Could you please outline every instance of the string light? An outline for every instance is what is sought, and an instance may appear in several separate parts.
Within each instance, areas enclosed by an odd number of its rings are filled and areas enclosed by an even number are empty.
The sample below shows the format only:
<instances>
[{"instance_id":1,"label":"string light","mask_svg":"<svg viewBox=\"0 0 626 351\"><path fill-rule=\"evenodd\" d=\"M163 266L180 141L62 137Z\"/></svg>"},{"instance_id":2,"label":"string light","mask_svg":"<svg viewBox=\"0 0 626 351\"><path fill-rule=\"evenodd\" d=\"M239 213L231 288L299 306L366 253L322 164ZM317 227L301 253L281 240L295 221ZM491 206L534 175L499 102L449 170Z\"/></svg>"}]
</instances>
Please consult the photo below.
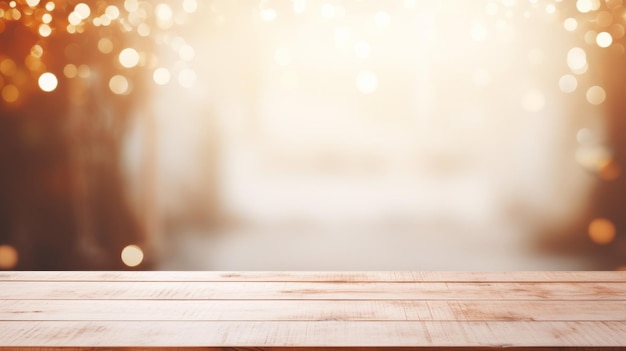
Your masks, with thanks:
<instances>
[{"instance_id":1,"label":"string light","mask_svg":"<svg viewBox=\"0 0 626 351\"><path fill-rule=\"evenodd\" d=\"M0 3L0 35L13 22L21 23L37 36L38 41L21 57L0 56L0 103L19 104L30 99L31 94L53 92L68 79L104 79L105 85L114 95L128 95L138 90L133 79L142 75L133 75L140 69L145 69L153 85L164 86L175 80L181 87L189 89L196 86L199 78L190 66L197 53L193 46L181 41L174 45L173 34L166 32L176 25L184 26L186 19L206 14L197 9L205 4L196 0L184 0L175 3L166 1L125 0L114 5L105 0L96 2L84 1L72 6L65 1L25 0ZM588 72L594 72L598 62L596 52L624 53L625 13L622 0L575 0L576 13L561 11L560 1L534 1L492 0L483 2L479 16L469 19L467 31L458 34L480 46L500 38L509 43L520 35L514 29L517 18L537 16L551 19L567 36L580 39L576 46L561 54L564 70L559 72L551 86L565 94L582 97L592 107L604 104L607 100L607 92L600 82L591 83ZM327 40L361 67L351 72L349 83L354 78L354 89L363 94L375 94L379 89L379 77L370 64L385 52L376 38L405 24L394 10L376 9L366 15L368 31L353 26L354 17L341 15L352 10L332 2L316 3L303 0L292 0L290 9L268 7L268 2L261 2L259 10L254 12L255 20L270 29L283 19L312 17L323 20L328 29ZM66 54L66 58L50 55L49 46L59 35L69 36L68 45L81 33L103 33L93 44L102 58L101 65L115 63L110 74L103 75L93 63L87 63ZM591 144L580 130L576 137L581 143L576 158L583 167L594 170L601 179L612 180L620 176L621 171L607 148L598 144L598 138ZM413 10L422 4L415 0L402 0L402 16L414 16L420 27L414 39L421 44L443 42L438 36L439 23L431 18L428 5L421 11ZM543 86L519 91L516 101L524 111L533 113L546 110L552 96ZM171 49L176 65L169 67L160 58L150 58L144 46L124 42L112 34L117 32L142 40ZM499 76L489 68L473 67L467 74L468 83L480 88L487 86ZM298 64L302 57L296 48L282 46L268 54L278 66L293 66L295 56ZM539 69L549 57L539 48L525 48L529 64ZM67 61L56 65L58 59Z\"/></svg>"}]
</instances>

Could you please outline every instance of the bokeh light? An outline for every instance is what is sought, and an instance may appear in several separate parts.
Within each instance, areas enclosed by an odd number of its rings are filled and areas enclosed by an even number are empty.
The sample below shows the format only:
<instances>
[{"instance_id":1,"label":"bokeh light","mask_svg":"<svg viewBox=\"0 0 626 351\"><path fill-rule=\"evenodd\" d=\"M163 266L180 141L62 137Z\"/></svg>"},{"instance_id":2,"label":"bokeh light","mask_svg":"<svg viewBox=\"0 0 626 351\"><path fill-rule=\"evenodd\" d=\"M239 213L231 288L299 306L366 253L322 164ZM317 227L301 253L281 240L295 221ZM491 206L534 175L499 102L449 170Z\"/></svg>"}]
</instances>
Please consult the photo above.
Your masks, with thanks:
<instances>
[{"instance_id":1,"label":"bokeh light","mask_svg":"<svg viewBox=\"0 0 626 351\"><path fill-rule=\"evenodd\" d=\"M598 105L603 103L604 102L606 97L606 93L604 89L602 87L598 86L592 86L587 90L586 97L589 103L594 105Z\"/></svg>"},{"instance_id":2,"label":"bokeh light","mask_svg":"<svg viewBox=\"0 0 626 351\"><path fill-rule=\"evenodd\" d=\"M18 88L14 85L10 84L6 84L2 89L1 95L5 102L12 103L17 101L19 96L19 92Z\"/></svg>"},{"instance_id":3,"label":"bokeh light","mask_svg":"<svg viewBox=\"0 0 626 351\"><path fill-rule=\"evenodd\" d=\"M153 80L159 85L164 85L168 84L171 78L171 75L168 69L163 67L160 67L155 70L153 74Z\"/></svg>"},{"instance_id":4,"label":"bokeh light","mask_svg":"<svg viewBox=\"0 0 626 351\"><path fill-rule=\"evenodd\" d=\"M562 91L566 93L570 93L576 90L578 84L577 79L573 75L567 74L561 77L559 81L559 87Z\"/></svg>"},{"instance_id":5,"label":"bokeh light","mask_svg":"<svg viewBox=\"0 0 626 351\"><path fill-rule=\"evenodd\" d=\"M612 45L613 39L610 33L606 32L601 32L597 35L596 40L597 44L599 47L606 48Z\"/></svg>"},{"instance_id":6,"label":"bokeh light","mask_svg":"<svg viewBox=\"0 0 626 351\"><path fill-rule=\"evenodd\" d=\"M123 95L127 94L129 91L129 83L125 76L119 75L114 75L109 81L109 87L110 89L114 94Z\"/></svg>"},{"instance_id":7,"label":"bokeh light","mask_svg":"<svg viewBox=\"0 0 626 351\"><path fill-rule=\"evenodd\" d=\"M40 102L53 101L68 109L58 120L76 130L96 130L79 115L92 113L102 129L115 128L115 139L125 160L121 161L95 146L75 149L88 150L79 162L118 162L127 177L151 177L150 172L185 173L184 162L196 165L202 175L175 176L129 185L129 204L143 203L143 187L157 186L166 193L195 193L194 185L210 179L219 196L207 193L174 196L197 196L196 203L215 201L216 217L233 215L234 223L321 223L357 218L390 222L439 220L466 229L474 222L489 228L497 219L512 232L531 232L530 228L556 228L570 220L600 216L592 210L582 211L597 188L622 185L623 147L614 128L622 99L616 63L625 57L626 12L623 0L504 0L364 2L310 1L231 3L226 1L170 0L73 1L49 0L22 0L0 3L0 34L7 44L0 51L0 102L6 114L18 115ZM40 127L37 112L14 120L19 147L38 150L55 141ZM616 229L623 220L616 216L597 219L575 233L588 232L587 246L623 241ZM91 192L81 175L57 175L42 171L46 190L82 194ZM185 205L187 199L167 202L168 215L183 217L187 211L201 217L215 208L207 205ZM534 222L521 229L501 213L509 212ZM332 206L322 199L325 187L332 189ZM123 250L137 255L142 249L131 244ZM486 247L500 239L495 236L478 244ZM173 126L169 115L184 116ZM147 123L143 110L155 118ZM84 164L69 169L92 169ZM117 247L113 259L119 264ZM611 245L593 250L611 250Z\"/></svg>"},{"instance_id":8,"label":"bokeh light","mask_svg":"<svg viewBox=\"0 0 626 351\"><path fill-rule=\"evenodd\" d=\"M125 48L120 52L119 57L119 61L121 65L127 68L131 68L136 66L139 62L139 58L140 58L138 53L135 49L131 48Z\"/></svg>"},{"instance_id":9,"label":"bokeh light","mask_svg":"<svg viewBox=\"0 0 626 351\"><path fill-rule=\"evenodd\" d=\"M0 245L0 269L8 270L15 268L18 262L18 252L13 246L9 245Z\"/></svg>"},{"instance_id":10,"label":"bokeh light","mask_svg":"<svg viewBox=\"0 0 626 351\"><path fill-rule=\"evenodd\" d=\"M358 73L356 80L356 86L359 91L364 94L369 94L373 93L377 90L378 84L378 77L374 72L367 70Z\"/></svg>"},{"instance_id":11,"label":"bokeh light","mask_svg":"<svg viewBox=\"0 0 626 351\"><path fill-rule=\"evenodd\" d=\"M612 243L616 235L616 229L614 224L610 220L603 218L596 218L590 222L588 229L588 233L591 240L595 243L599 245L606 245Z\"/></svg>"},{"instance_id":12,"label":"bokeh light","mask_svg":"<svg viewBox=\"0 0 626 351\"><path fill-rule=\"evenodd\" d=\"M38 82L40 89L44 91L45 92L50 92L55 90L58 84L58 81L56 77L53 73L47 72L46 72L39 77Z\"/></svg>"},{"instance_id":13,"label":"bokeh light","mask_svg":"<svg viewBox=\"0 0 626 351\"><path fill-rule=\"evenodd\" d=\"M135 267L141 264L144 258L144 254L142 250L139 246L135 245L128 245L122 250L121 255L121 259L124 264L129 267Z\"/></svg>"}]
</instances>

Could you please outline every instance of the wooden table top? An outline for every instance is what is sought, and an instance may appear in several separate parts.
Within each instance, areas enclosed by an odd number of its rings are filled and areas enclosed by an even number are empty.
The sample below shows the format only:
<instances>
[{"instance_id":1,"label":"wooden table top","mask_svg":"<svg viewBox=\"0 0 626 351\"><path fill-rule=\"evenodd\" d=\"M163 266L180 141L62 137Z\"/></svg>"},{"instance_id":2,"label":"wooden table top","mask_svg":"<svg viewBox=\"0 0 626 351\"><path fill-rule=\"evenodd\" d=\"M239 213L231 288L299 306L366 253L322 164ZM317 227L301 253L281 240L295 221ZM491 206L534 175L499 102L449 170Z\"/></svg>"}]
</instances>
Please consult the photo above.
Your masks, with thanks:
<instances>
[{"instance_id":1,"label":"wooden table top","mask_svg":"<svg viewBox=\"0 0 626 351\"><path fill-rule=\"evenodd\" d=\"M25 350L62 348L72 350L102 348L216 350L234 349L275 350L315 350L343 348L347 350L426 348L432 350L453 349L478 350L507 347L509 351L553 348L607 349L626 349L626 272L519 272L497 273L443 272L0 272L0 349Z\"/></svg>"}]
</instances>

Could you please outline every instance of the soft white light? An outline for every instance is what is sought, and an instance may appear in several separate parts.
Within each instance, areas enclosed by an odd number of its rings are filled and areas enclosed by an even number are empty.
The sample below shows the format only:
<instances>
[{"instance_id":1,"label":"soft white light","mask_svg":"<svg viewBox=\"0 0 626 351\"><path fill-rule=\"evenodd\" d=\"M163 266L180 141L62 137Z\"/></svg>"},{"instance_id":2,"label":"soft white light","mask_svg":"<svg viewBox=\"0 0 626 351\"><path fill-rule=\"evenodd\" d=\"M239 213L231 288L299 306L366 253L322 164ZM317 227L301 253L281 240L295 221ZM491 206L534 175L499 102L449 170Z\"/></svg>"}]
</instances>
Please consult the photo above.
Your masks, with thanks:
<instances>
[{"instance_id":1,"label":"soft white light","mask_svg":"<svg viewBox=\"0 0 626 351\"><path fill-rule=\"evenodd\" d=\"M383 28L389 26L391 22L391 16L386 12L377 12L374 18L375 24L378 28Z\"/></svg>"},{"instance_id":2,"label":"soft white light","mask_svg":"<svg viewBox=\"0 0 626 351\"><path fill-rule=\"evenodd\" d=\"M537 112L541 111L544 107L546 102L544 95L541 91L535 89L531 89L525 93L522 99L522 105L525 110L529 112Z\"/></svg>"},{"instance_id":3,"label":"soft white light","mask_svg":"<svg viewBox=\"0 0 626 351\"><path fill-rule=\"evenodd\" d=\"M179 57L184 60L187 61L192 61L195 56L195 50L189 45L184 44L180 49L179 52Z\"/></svg>"},{"instance_id":4,"label":"soft white light","mask_svg":"<svg viewBox=\"0 0 626 351\"><path fill-rule=\"evenodd\" d=\"M140 247L136 245L128 245L122 250L121 254L121 258L124 264L130 267L138 266L142 262L144 258L144 254Z\"/></svg>"},{"instance_id":5,"label":"soft white light","mask_svg":"<svg viewBox=\"0 0 626 351\"><path fill-rule=\"evenodd\" d=\"M112 5L111 5L107 7L105 11L106 16L110 18L112 20L114 20L118 18L120 14L119 10L116 6Z\"/></svg>"},{"instance_id":6,"label":"soft white light","mask_svg":"<svg viewBox=\"0 0 626 351\"><path fill-rule=\"evenodd\" d=\"M74 11L81 19L82 20L86 19L90 16L91 11L88 5L84 3L80 3L75 6Z\"/></svg>"},{"instance_id":7,"label":"soft white light","mask_svg":"<svg viewBox=\"0 0 626 351\"><path fill-rule=\"evenodd\" d=\"M563 24L565 29L568 31L573 31L577 29L578 25L578 23L576 19L572 18L567 18L564 22Z\"/></svg>"},{"instance_id":8,"label":"soft white light","mask_svg":"<svg viewBox=\"0 0 626 351\"><path fill-rule=\"evenodd\" d=\"M576 90L577 86L577 80L573 75L567 74L563 76L562 76L559 81L559 87L562 91L566 93L570 93Z\"/></svg>"},{"instance_id":9,"label":"soft white light","mask_svg":"<svg viewBox=\"0 0 626 351\"><path fill-rule=\"evenodd\" d=\"M596 41L597 45L603 48L606 48L612 45L613 39L610 33L606 32L601 32L596 36Z\"/></svg>"},{"instance_id":10,"label":"soft white light","mask_svg":"<svg viewBox=\"0 0 626 351\"><path fill-rule=\"evenodd\" d=\"M484 25L480 23L474 23L471 28L471 36L473 40L478 41L483 41L485 40L487 35L487 31Z\"/></svg>"},{"instance_id":11,"label":"soft white light","mask_svg":"<svg viewBox=\"0 0 626 351\"><path fill-rule=\"evenodd\" d=\"M119 57L119 61L121 65L127 68L131 68L136 66L139 62L139 55L137 51L135 49L131 48L125 48L120 52Z\"/></svg>"},{"instance_id":12,"label":"soft white light","mask_svg":"<svg viewBox=\"0 0 626 351\"><path fill-rule=\"evenodd\" d=\"M333 5L329 4L324 4L321 9L322 17L325 19L330 19L334 17L335 13L335 8Z\"/></svg>"},{"instance_id":13,"label":"soft white light","mask_svg":"<svg viewBox=\"0 0 626 351\"><path fill-rule=\"evenodd\" d=\"M119 75L115 75L110 79L109 83L109 87L112 92L118 95L122 95L127 93L129 90L129 84L127 79L123 76Z\"/></svg>"},{"instance_id":14,"label":"soft white light","mask_svg":"<svg viewBox=\"0 0 626 351\"><path fill-rule=\"evenodd\" d=\"M167 68L160 67L155 70L153 74L153 79L157 85L164 85L168 84L171 78L171 75Z\"/></svg>"},{"instance_id":15,"label":"soft white light","mask_svg":"<svg viewBox=\"0 0 626 351\"><path fill-rule=\"evenodd\" d=\"M262 10L260 14L262 20L267 22L274 21L277 17L277 11L272 8L266 8Z\"/></svg>"},{"instance_id":16,"label":"soft white light","mask_svg":"<svg viewBox=\"0 0 626 351\"><path fill-rule=\"evenodd\" d=\"M348 29L344 27L340 27L335 30L334 35L334 36L336 43L341 44L346 43L350 38L350 33Z\"/></svg>"},{"instance_id":17,"label":"soft white light","mask_svg":"<svg viewBox=\"0 0 626 351\"><path fill-rule=\"evenodd\" d=\"M196 11L197 9L198 4L197 4L196 0L184 0L182 6L183 6L183 10L188 13L192 13Z\"/></svg>"},{"instance_id":18,"label":"soft white light","mask_svg":"<svg viewBox=\"0 0 626 351\"><path fill-rule=\"evenodd\" d=\"M58 81L56 77L53 73L47 72L41 75L38 80L39 87L40 87L42 91L46 92L50 92L56 89L57 85L58 85Z\"/></svg>"},{"instance_id":19,"label":"soft white light","mask_svg":"<svg viewBox=\"0 0 626 351\"><path fill-rule=\"evenodd\" d=\"M605 91L602 87L598 86L592 86L587 90L586 97L589 103L593 105L597 105L602 104L605 100L606 96L606 92Z\"/></svg>"},{"instance_id":20,"label":"soft white light","mask_svg":"<svg viewBox=\"0 0 626 351\"><path fill-rule=\"evenodd\" d=\"M593 1L591 0L577 0L576 5L577 8L579 12L584 13L586 13L592 11L593 7Z\"/></svg>"},{"instance_id":21,"label":"soft white light","mask_svg":"<svg viewBox=\"0 0 626 351\"><path fill-rule=\"evenodd\" d=\"M306 8L306 1L304 0L295 0L293 3L293 9L294 13L298 13L299 14L304 12Z\"/></svg>"},{"instance_id":22,"label":"soft white light","mask_svg":"<svg viewBox=\"0 0 626 351\"><path fill-rule=\"evenodd\" d=\"M178 75L178 81L181 86L185 88L192 88L195 83L197 78L196 74L193 70L189 69L183 69Z\"/></svg>"},{"instance_id":23,"label":"soft white light","mask_svg":"<svg viewBox=\"0 0 626 351\"><path fill-rule=\"evenodd\" d=\"M582 69L587 65L586 54L582 48L574 47L568 51L567 59L567 63L570 69L577 71Z\"/></svg>"},{"instance_id":24,"label":"soft white light","mask_svg":"<svg viewBox=\"0 0 626 351\"><path fill-rule=\"evenodd\" d=\"M358 73L356 80L356 86L359 91L364 94L370 94L377 90L378 84L378 79L375 73L369 70L365 70Z\"/></svg>"},{"instance_id":25,"label":"soft white light","mask_svg":"<svg viewBox=\"0 0 626 351\"><path fill-rule=\"evenodd\" d=\"M280 48L276 50L274 57L276 63L282 66L285 66L291 63L292 59L292 55L291 51L287 48Z\"/></svg>"},{"instance_id":26,"label":"soft white light","mask_svg":"<svg viewBox=\"0 0 626 351\"><path fill-rule=\"evenodd\" d=\"M166 4L161 3L156 6L155 11L156 16L158 21L168 21L172 20L173 12L170 6Z\"/></svg>"},{"instance_id":27,"label":"soft white light","mask_svg":"<svg viewBox=\"0 0 626 351\"><path fill-rule=\"evenodd\" d=\"M367 42L363 41L360 41L355 44L355 53L356 57L364 59L370 56L371 50L370 46Z\"/></svg>"}]
</instances>

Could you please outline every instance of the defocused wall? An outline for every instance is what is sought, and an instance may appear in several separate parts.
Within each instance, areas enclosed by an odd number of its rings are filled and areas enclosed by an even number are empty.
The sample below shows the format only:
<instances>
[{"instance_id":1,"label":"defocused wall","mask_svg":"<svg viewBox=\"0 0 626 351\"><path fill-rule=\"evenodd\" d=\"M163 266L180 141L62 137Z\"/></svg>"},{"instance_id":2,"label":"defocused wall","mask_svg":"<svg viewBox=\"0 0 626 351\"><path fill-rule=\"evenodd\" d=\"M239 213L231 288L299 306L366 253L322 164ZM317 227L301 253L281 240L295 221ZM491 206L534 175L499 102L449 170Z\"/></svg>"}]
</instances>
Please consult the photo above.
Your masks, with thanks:
<instances>
[{"instance_id":1,"label":"defocused wall","mask_svg":"<svg viewBox=\"0 0 626 351\"><path fill-rule=\"evenodd\" d=\"M460 270L621 269L626 265L626 218L621 212L626 193L623 176L624 52L626 10L622 0L469 0L465 1L379 0L266 0L250 2L179 0L104 0L93 3L74 0L0 2L0 269L456 269Z\"/></svg>"}]
</instances>

